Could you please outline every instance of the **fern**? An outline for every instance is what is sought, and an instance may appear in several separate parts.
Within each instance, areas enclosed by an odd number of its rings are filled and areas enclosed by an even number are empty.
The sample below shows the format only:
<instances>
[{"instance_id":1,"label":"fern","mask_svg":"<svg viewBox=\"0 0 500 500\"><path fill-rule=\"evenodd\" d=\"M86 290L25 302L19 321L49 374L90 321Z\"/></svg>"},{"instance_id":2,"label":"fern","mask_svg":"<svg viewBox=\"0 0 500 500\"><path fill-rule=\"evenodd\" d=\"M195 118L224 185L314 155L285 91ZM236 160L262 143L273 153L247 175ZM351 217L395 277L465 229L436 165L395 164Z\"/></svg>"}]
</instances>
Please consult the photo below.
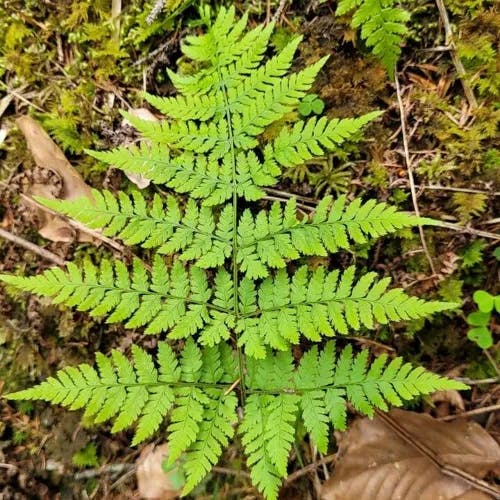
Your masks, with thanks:
<instances>
[{"instance_id":1,"label":"fern","mask_svg":"<svg viewBox=\"0 0 500 500\"><path fill-rule=\"evenodd\" d=\"M202 350L189 340L178 356L166 342L159 342L156 359L136 345L132 347L133 364L119 351L112 351L110 358L97 352L97 370L87 364L66 368L35 387L8 395L11 400L41 399L76 410L85 407L85 416L97 423L113 421L111 432L118 432L135 424L136 428L132 444L138 444L155 433L166 416L170 415L169 436L169 465L184 453L184 467L187 477L184 493L188 493L211 469L234 433L237 401L231 382L238 377L237 358L229 346L223 343ZM347 401L362 414L373 416L375 409L388 410L388 405L401 406L403 401L438 390L467 387L459 383L445 379L395 358L389 364L384 354L368 365L368 350L363 350L353 358L351 346L346 347L336 359L334 342L329 341L321 352L315 347L306 352L296 367L290 352L270 354L262 361L249 359L245 390L249 394L245 407L245 415L239 428L254 483L268 498L275 498L282 478L286 473L289 452L295 437L296 420L300 417L319 450L326 454L330 424L341 431L346 427Z\"/></svg>"},{"instance_id":2,"label":"fern","mask_svg":"<svg viewBox=\"0 0 500 500\"><path fill-rule=\"evenodd\" d=\"M180 458L186 475L184 493L190 492L215 465L234 434L238 404L244 413L238 428L254 484L268 499L275 499L286 468L298 418L302 420L312 440L321 452L328 451L330 426L343 430L346 425L348 401L358 412L369 415L431 391L466 387L418 368L381 356L368 365L368 351L354 355L348 345L337 358L334 342L310 348L296 363L290 348L304 340L319 343L326 338L374 328L376 324L420 318L455 307L451 303L427 302L390 286L389 278L377 279L375 272L361 275L353 265L344 270L308 267L308 256L327 257L330 253L420 224L435 224L372 200L325 197L311 216L299 216L294 198L285 203L264 204L265 187L276 185L283 169L300 165L359 135L362 128L379 115L378 111L347 119L311 118L283 128L273 140L265 141L265 128L298 107L326 59L295 73L289 72L300 37L264 62L273 24L246 31L247 17L235 21L233 8L221 10L204 35L187 37L182 50L201 69L194 75L169 74L179 95L165 98L145 94L145 99L167 117L158 123L127 117L145 138L141 145L90 154L99 160L144 176L182 196L155 196L151 203L135 190L128 194L94 190L92 197L69 201L38 199L41 203L111 237L118 237L127 245L139 245L153 252L152 267L135 258L131 269L118 260L103 259L97 267L87 259L81 267L69 262L65 270L54 268L34 277L0 276L3 282L114 322L124 322L126 328L143 328L146 334L164 334L167 340L159 341L155 357L133 344L131 361L119 351L96 355L97 369L86 364L65 368L39 385L7 396L12 399L40 399L74 409L85 409L85 415L97 423L111 421L113 433L135 425L134 445L149 439L166 420L171 465ZM252 202L259 200L260 211L254 211ZM300 259L301 266L288 265Z\"/></svg>"},{"instance_id":3,"label":"fern","mask_svg":"<svg viewBox=\"0 0 500 500\"><path fill-rule=\"evenodd\" d=\"M352 24L353 28L361 28L361 37L381 61L392 79L393 77L397 61L401 52L401 43L408 30L406 24L410 18L409 12L397 6L397 0L340 0L336 12L337 16L353 11Z\"/></svg>"}]
</instances>

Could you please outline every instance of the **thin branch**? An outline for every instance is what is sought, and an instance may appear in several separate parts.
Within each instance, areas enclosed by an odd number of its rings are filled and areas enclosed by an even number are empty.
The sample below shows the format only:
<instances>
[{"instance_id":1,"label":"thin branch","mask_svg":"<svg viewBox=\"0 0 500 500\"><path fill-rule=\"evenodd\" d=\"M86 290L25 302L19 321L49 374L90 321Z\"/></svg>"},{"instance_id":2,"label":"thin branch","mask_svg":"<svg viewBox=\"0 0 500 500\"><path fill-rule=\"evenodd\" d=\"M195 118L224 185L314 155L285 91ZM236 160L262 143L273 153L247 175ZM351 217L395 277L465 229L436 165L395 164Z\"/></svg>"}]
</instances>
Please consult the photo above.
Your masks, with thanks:
<instances>
[{"instance_id":1,"label":"thin branch","mask_svg":"<svg viewBox=\"0 0 500 500\"><path fill-rule=\"evenodd\" d=\"M118 463L112 464L105 465L99 468L90 469L77 473L73 476L75 480L79 480L93 478L105 474L118 474L125 471L135 470L135 465L126 463Z\"/></svg>"},{"instance_id":2,"label":"thin branch","mask_svg":"<svg viewBox=\"0 0 500 500\"><path fill-rule=\"evenodd\" d=\"M375 411L378 417L402 439L413 447L432 462L443 474L465 482L475 488L493 496L495 498L500 498L500 491L494 486L468 473L457 467L448 464L430 448L415 437L409 431L394 420L391 416L376 409Z\"/></svg>"},{"instance_id":3,"label":"thin branch","mask_svg":"<svg viewBox=\"0 0 500 500\"><path fill-rule=\"evenodd\" d=\"M491 232L483 231L468 227L461 226L456 224L444 222L445 221L439 221L441 227L451 229L458 232L466 233L490 239L496 240L500 240L500 234Z\"/></svg>"},{"instance_id":4,"label":"thin branch","mask_svg":"<svg viewBox=\"0 0 500 500\"><path fill-rule=\"evenodd\" d=\"M469 188L462 188L449 186L433 185L416 185L416 188L427 190L434 190L447 191L468 193L477 194L482 194L490 196L496 196L494 197L500 196L500 192L493 191L493 192L488 191Z\"/></svg>"},{"instance_id":5,"label":"thin branch","mask_svg":"<svg viewBox=\"0 0 500 500\"><path fill-rule=\"evenodd\" d=\"M156 1L153 7L148 15L146 19L147 24L151 25L160 14L163 9L165 4L165 0L156 0Z\"/></svg>"},{"instance_id":6,"label":"thin branch","mask_svg":"<svg viewBox=\"0 0 500 500\"><path fill-rule=\"evenodd\" d=\"M295 481L301 477L315 470L319 467L333 462L336 460L337 456L336 454L332 454L325 457L296 471L291 474L284 480L284 484L289 484Z\"/></svg>"},{"instance_id":7,"label":"thin branch","mask_svg":"<svg viewBox=\"0 0 500 500\"><path fill-rule=\"evenodd\" d=\"M456 380L460 382L462 382L468 385L475 385L492 384L496 384L500 383L500 375L499 377L495 377L482 379L472 379L465 377L457 377L453 379Z\"/></svg>"},{"instance_id":8,"label":"thin branch","mask_svg":"<svg viewBox=\"0 0 500 500\"><path fill-rule=\"evenodd\" d=\"M420 218L420 212L418 204L416 189L413 173L412 163L410 157L407 132L407 127L405 113L401 91L397 73L395 75L395 84L400 114L401 128L403 141L405 162L406 164L411 193L415 214ZM437 274L436 273L435 267L428 249L424 233L423 228L419 223L418 228L422 245L433 275Z\"/></svg>"},{"instance_id":9,"label":"thin branch","mask_svg":"<svg viewBox=\"0 0 500 500\"><path fill-rule=\"evenodd\" d=\"M287 1L288 0L280 0L280 2L277 9L272 18L273 23L274 22L277 22L281 16L286 5Z\"/></svg>"},{"instance_id":10,"label":"thin branch","mask_svg":"<svg viewBox=\"0 0 500 500\"><path fill-rule=\"evenodd\" d=\"M0 237L28 250L36 254L45 259L50 261L59 266L64 266L66 262L62 258L55 254L33 243L28 241L5 230L0 228Z\"/></svg>"},{"instance_id":11,"label":"thin branch","mask_svg":"<svg viewBox=\"0 0 500 500\"><path fill-rule=\"evenodd\" d=\"M453 37L453 33L446 8L443 0L435 0L438 8L445 32L446 39L445 43L449 49L453 63L457 72L458 77L460 80L466 97L469 103L470 109L476 109L478 106L477 101L472 90L465 79L466 75L465 69L458 55Z\"/></svg>"},{"instance_id":12,"label":"thin branch","mask_svg":"<svg viewBox=\"0 0 500 500\"><path fill-rule=\"evenodd\" d=\"M472 416L488 413L496 412L500 410L500 404L496 404L491 406L473 409L474 410L466 411L461 413L437 418L437 420L444 421L448 421L457 419L462 418L466 418Z\"/></svg>"}]
</instances>

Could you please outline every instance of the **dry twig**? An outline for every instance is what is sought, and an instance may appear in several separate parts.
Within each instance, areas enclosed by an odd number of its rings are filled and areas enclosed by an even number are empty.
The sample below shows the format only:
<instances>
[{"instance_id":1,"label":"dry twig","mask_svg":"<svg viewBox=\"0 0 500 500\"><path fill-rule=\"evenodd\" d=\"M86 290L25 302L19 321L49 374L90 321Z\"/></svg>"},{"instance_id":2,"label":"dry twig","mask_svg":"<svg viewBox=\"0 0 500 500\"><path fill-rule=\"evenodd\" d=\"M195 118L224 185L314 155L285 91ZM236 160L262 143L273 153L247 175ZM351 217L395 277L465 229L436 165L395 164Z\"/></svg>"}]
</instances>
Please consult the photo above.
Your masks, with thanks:
<instances>
[{"instance_id":1,"label":"dry twig","mask_svg":"<svg viewBox=\"0 0 500 500\"><path fill-rule=\"evenodd\" d=\"M464 93L471 109L476 109L478 106L476 99L472 90L465 80L466 72L464 67L457 53L456 46L453 39L453 34L447 11L443 0L435 0L438 8L445 32L446 40L446 44L450 51L451 57L464 91Z\"/></svg>"},{"instance_id":2,"label":"dry twig","mask_svg":"<svg viewBox=\"0 0 500 500\"><path fill-rule=\"evenodd\" d=\"M442 421L447 421L454 420L460 418L465 418L486 413L491 413L495 412L500 411L500 404L496 404L491 406L473 409L474 410L466 411L461 413L450 415L444 416L436 419Z\"/></svg>"},{"instance_id":3,"label":"dry twig","mask_svg":"<svg viewBox=\"0 0 500 500\"><path fill-rule=\"evenodd\" d=\"M410 156L409 150L406 119L400 86L397 73L395 74L395 82L397 97L399 108L404 151L404 156L408 174L412 199L415 213L418 218L420 215L420 210L419 210L415 183L413 173L413 168ZM423 249L429 263L433 275L436 274L435 268L426 243L423 227L420 224L418 227Z\"/></svg>"},{"instance_id":4,"label":"dry twig","mask_svg":"<svg viewBox=\"0 0 500 500\"><path fill-rule=\"evenodd\" d=\"M57 265L61 266L65 266L65 261L60 257L53 253L33 243L28 241L5 230L0 228L0 237L12 242L17 245L35 253L41 257L52 262Z\"/></svg>"}]
</instances>

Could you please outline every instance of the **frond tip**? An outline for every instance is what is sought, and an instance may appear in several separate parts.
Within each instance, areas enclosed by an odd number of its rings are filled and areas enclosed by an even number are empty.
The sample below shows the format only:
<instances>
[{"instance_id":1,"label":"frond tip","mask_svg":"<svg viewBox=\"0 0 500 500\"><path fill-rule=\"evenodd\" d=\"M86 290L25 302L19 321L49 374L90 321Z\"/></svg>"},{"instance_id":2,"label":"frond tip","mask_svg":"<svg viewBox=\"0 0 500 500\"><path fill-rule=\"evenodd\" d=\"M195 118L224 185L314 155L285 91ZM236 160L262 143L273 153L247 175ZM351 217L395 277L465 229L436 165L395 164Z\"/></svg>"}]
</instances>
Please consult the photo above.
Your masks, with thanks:
<instances>
[{"instance_id":1,"label":"frond tip","mask_svg":"<svg viewBox=\"0 0 500 500\"><path fill-rule=\"evenodd\" d=\"M352 24L353 28L361 28L361 37L381 61L392 78L394 74L397 61L401 52L401 44L408 31L406 24L410 18L410 13L398 6L397 0L341 0L338 4L336 14L342 15L354 10Z\"/></svg>"}]
</instances>

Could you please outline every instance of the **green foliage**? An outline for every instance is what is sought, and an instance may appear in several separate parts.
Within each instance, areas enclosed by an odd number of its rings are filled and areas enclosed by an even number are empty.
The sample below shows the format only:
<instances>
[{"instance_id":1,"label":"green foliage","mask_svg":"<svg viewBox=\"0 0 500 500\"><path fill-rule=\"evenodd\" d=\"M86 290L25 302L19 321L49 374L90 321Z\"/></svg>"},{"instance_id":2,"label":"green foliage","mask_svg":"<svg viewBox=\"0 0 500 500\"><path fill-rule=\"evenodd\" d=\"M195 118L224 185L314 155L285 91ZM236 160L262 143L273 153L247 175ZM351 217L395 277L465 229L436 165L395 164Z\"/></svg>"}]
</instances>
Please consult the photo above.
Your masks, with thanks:
<instances>
[{"instance_id":1,"label":"green foliage","mask_svg":"<svg viewBox=\"0 0 500 500\"><path fill-rule=\"evenodd\" d=\"M493 338L492 333L489 327L494 310L498 313L500 313L500 296L494 296L483 290L477 290L472 297L479 310L471 313L467 317L467 323L472 327L469 331L467 335L470 340L474 342L480 347L484 349L492 347L493 343Z\"/></svg>"},{"instance_id":2,"label":"green foliage","mask_svg":"<svg viewBox=\"0 0 500 500\"><path fill-rule=\"evenodd\" d=\"M73 465L80 467L99 467L99 460L97 454L97 449L95 443L89 442L88 444L73 455L72 460Z\"/></svg>"},{"instance_id":3,"label":"green foliage","mask_svg":"<svg viewBox=\"0 0 500 500\"><path fill-rule=\"evenodd\" d=\"M482 239L476 239L471 243L464 248L460 253L462 260L461 265L462 269L468 269L473 267L479 264L483 261L483 253L487 246L486 242Z\"/></svg>"},{"instance_id":4,"label":"green foliage","mask_svg":"<svg viewBox=\"0 0 500 500\"><path fill-rule=\"evenodd\" d=\"M97 370L86 364L65 368L37 386L9 395L9 399L40 399L65 406L73 410L85 408L85 416L93 418L96 423L113 420L112 432L117 432L136 423L133 445L141 442L156 432L166 415L171 415L168 430L169 455L166 466L170 466L183 454L183 469L187 478L183 493L188 493L211 469L234 433L237 399L230 383L237 377L237 361L230 347L224 343L202 350L189 340L178 356L166 342L159 342L156 359L137 346L132 346L133 364L119 351L114 350L109 358L97 352ZM295 366L290 352L270 353L263 361L249 360L245 388L249 395L245 407L245 415L239 428L254 483L268 498L276 498L281 479L285 475L289 452L295 435L296 421L299 415L320 452L327 452L330 423L338 429L346 429L347 401L362 414L373 416L375 409L388 410L388 405L401 406L403 401L438 390L466 388L463 384L445 379L395 358L388 365L386 354L368 364L368 350L363 350L354 357L350 345L336 358L334 342L328 342L320 353L315 346L302 356L299 365Z\"/></svg>"},{"instance_id":5,"label":"green foliage","mask_svg":"<svg viewBox=\"0 0 500 500\"><path fill-rule=\"evenodd\" d=\"M410 13L399 7L397 0L340 0L337 7L336 14L341 15L354 11L351 24L355 28L361 28L361 37L372 51L381 61L391 77L393 77L397 61L401 52L401 44L408 31L406 24L410 18Z\"/></svg>"},{"instance_id":6,"label":"green foliage","mask_svg":"<svg viewBox=\"0 0 500 500\"><path fill-rule=\"evenodd\" d=\"M320 115L323 111L325 106L324 102L319 98L317 94L308 94L303 98L298 107L298 110L301 115L302 116L306 117L312 114Z\"/></svg>"},{"instance_id":7,"label":"green foliage","mask_svg":"<svg viewBox=\"0 0 500 500\"><path fill-rule=\"evenodd\" d=\"M181 49L200 68L196 74L168 74L180 94L175 97L144 97L168 118L156 123L126 116L146 140L140 146L92 153L97 159L143 176L188 198L155 197L150 205L140 193L93 192L93 198L68 201L41 200L44 204L129 245L141 245L154 253L152 269L136 258L130 271L121 261L103 259L98 267L87 260L81 269L71 262L64 271L56 267L34 277L0 276L4 282L115 322L124 320L127 328L145 327L145 333L166 333L167 341L159 341L155 357L134 344L131 348L133 363L120 351L96 355L97 369L86 364L65 368L39 385L10 395L10 399L40 399L75 409L85 409L84 417L98 423L112 420L113 433L135 424L134 445L152 436L167 418L169 450L167 468L182 457L186 480L184 494L192 490L212 468L233 436L239 403L244 415L239 428L254 484L267 498L275 499L285 470L299 415L313 442L324 453L328 448L329 424L345 429L347 402L365 415L434 390L466 387L404 363L398 358L388 363L383 355L368 366L368 351L353 356L349 346L337 358L334 343L327 343L321 352L315 345L295 364L291 348L304 338L312 342L394 321L417 319L455 307L453 303L429 302L389 287L389 278L377 279L375 273L358 274L354 265L343 271L323 267L309 268L308 257L321 257L415 225L433 223L372 200L324 197L310 217L299 216L295 200L265 206L265 187L276 185L283 169L300 166L359 136L361 129L380 114L375 111L357 118L333 119L313 117L282 128L274 139L266 140L265 129L299 107L326 59L294 73L289 72L300 37L289 42L280 52L263 63L273 24L246 31L247 17L235 21L235 7L221 10L204 35L187 37ZM261 200L258 212L251 202Z\"/></svg>"}]
</instances>

